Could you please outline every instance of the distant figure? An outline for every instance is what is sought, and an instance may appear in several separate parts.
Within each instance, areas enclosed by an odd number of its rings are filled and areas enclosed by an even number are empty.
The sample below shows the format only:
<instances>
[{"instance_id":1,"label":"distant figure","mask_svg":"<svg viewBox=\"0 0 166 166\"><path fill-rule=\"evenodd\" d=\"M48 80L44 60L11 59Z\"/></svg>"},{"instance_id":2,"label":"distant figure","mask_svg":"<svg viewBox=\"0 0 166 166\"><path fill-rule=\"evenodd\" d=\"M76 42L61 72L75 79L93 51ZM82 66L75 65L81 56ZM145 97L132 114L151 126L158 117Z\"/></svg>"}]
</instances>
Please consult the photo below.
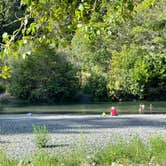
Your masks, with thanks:
<instances>
[{"instance_id":1,"label":"distant figure","mask_svg":"<svg viewBox=\"0 0 166 166\"><path fill-rule=\"evenodd\" d=\"M145 107L145 105L144 104L140 104L139 107L139 113L144 113Z\"/></svg>"},{"instance_id":2,"label":"distant figure","mask_svg":"<svg viewBox=\"0 0 166 166\"><path fill-rule=\"evenodd\" d=\"M105 117L106 115L106 113L104 111L102 114L102 117Z\"/></svg>"},{"instance_id":3,"label":"distant figure","mask_svg":"<svg viewBox=\"0 0 166 166\"><path fill-rule=\"evenodd\" d=\"M110 112L112 117L113 116L117 116L118 114L118 113L115 107L111 107Z\"/></svg>"}]
</instances>

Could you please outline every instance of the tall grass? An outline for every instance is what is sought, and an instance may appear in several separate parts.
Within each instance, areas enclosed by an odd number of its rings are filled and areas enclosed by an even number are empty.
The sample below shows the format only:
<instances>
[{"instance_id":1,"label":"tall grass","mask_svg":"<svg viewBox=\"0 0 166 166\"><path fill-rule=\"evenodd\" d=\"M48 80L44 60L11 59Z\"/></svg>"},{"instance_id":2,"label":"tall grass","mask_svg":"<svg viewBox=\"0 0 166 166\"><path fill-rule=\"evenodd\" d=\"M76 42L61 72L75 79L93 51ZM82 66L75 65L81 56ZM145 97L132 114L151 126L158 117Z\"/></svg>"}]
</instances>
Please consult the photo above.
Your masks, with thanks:
<instances>
[{"instance_id":1,"label":"tall grass","mask_svg":"<svg viewBox=\"0 0 166 166\"><path fill-rule=\"evenodd\" d=\"M2 150L0 150L0 166L8 166L17 165L18 163L18 161L14 160L13 160L7 156L3 154Z\"/></svg>"},{"instance_id":2,"label":"tall grass","mask_svg":"<svg viewBox=\"0 0 166 166\"><path fill-rule=\"evenodd\" d=\"M46 125L42 124L43 125L37 125L39 126L32 125L33 129L34 138L35 144L36 144L38 148L46 147L49 141L49 133L47 128Z\"/></svg>"},{"instance_id":3,"label":"tall grass","mask_svg":"<svg viewBox=\"0 0 166 166\"><path fill-rule=\"evenodd\" d=\"M165 166L166 164L166 140L165 138L155 137L151 138L148 142L145 143L141 138L136 137L129 141L130 142L120 140L115 143L110 144L106 147L104 148L99 150L99 151L92 155L88 155L85 151L85 146L83 147L76 147L71 151L65 154L61 155L62 154L54 155L50 155L45 152L41 150L35 155L33 157L29 162L28 159L26 159L21 161L13 160L9 158L4 156L1 151L0 158L0 166L86 166L92 166L90 165L97 166L107 166L116 165L120 164L124 166L135 165L140 165L144 166L151 165Z\"/></svg>"}]
</instances>

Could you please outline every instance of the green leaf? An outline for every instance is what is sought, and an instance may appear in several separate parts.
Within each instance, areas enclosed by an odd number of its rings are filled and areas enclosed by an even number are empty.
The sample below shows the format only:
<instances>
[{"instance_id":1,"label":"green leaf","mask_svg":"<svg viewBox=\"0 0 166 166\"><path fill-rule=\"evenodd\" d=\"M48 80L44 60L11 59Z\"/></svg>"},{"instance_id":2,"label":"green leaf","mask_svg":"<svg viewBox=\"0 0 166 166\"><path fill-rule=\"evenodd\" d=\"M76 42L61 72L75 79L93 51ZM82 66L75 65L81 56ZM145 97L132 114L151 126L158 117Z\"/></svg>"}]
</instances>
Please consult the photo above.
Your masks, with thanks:
<instances>
[{"instance_id":1,"label":"green leaf","mask_svg":"<svg viewBox=\"0 0 166 166\"><path fill-rule=\"evenodd\" d=\"M28 5L31 6L32 0L28 0Z\"/></svg>"},{"instance_id":2,"label":"green leaf","mask_svg":"<svg viewBox=\"0 0 166 166\"><path fill-rule=\"evenodd\" d=\"M84 8L83 4L80 4L78 8L81 12L82 10L83 12Z\"/></svg>"},{"instance_id":3,"label":"green leaf","mask_svg":"<svg viewBox=\"0 0 166 166\"><path fill-rule=\"evenodd\" d=\"M32 2L32 0L21 0L21 5L26 5L31 6Z\"/></svg>"}]
</instances>

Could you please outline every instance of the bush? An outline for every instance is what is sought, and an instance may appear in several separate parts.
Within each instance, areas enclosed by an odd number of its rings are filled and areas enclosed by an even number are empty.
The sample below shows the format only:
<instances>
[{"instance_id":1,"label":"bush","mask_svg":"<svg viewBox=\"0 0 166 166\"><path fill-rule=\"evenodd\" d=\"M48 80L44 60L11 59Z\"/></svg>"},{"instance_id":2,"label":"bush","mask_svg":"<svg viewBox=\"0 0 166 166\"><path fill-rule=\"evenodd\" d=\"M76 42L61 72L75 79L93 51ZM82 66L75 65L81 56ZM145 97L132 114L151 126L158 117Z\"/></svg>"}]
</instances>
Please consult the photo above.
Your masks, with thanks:
<instances>
[{"instance_id":1,"label":"bush","mask_svg":"<svg viewBox=\"0 0 166 166\"><path fill-rule=\"evenodd\" d=\"M9 96L5 95L4 95L0 97L0 104L4 105L2 104L8 104L9 102Z\"/></svg>"},{"instance_id":2,"label":"bush","mask_svg":"<svg viewBox=\"0 0 166 166\"><path fill-rule=\"evenodd\" d=\"M149 99L156 99L161 98L165 99L166 97L165 93L166 85L166 75L165 77L166 69L166 58L165 54L151 54L144 50L138 47L133 46L129 47L124 46L121 52L114 51L112 56L109 74L109 84L108 82L109 93L112 98L119 99L125 99L129 100L130 98Z\"/></svg>"},{"instance_id":3,"label":"bush","mask_svg":"<svg viewBox=\"0 0 166 166\"><path fill-rule=\"evenodd\" d=\"M6 90L6 86L2 83L0 81L0 94L4 93Z\"/></svg>"},{"instance_id":4,"label":"bush","mask_svg":"<svg viewBox=\"0 0 166 166\"><path fill-rule=\"evenodd\" d=\"M13 73L10 80L9 91L12 95L18 97L18 98L27 100L31 102L50 102L48 103L58 102L71 101L75 95L79 86L79 80L77 76L77 70L67 59L67 55L55 51L43 46L38 48L30 55L24 60L17 61L12 63Z\"/></svg>"},{"instance_id":5,"label":"bush","mask_svg":"<svg viewBox=\"0 0 166 166\"><path fill-rule=\"evenodd\" d=\"M93 100L98 101L104 101L108 100L107 85L107 80L106 76L102 73L92 73L90 77L87 78L85 85L83 88L85 93L89 94L93 99Z\"/></svg>"},{"instance_id":6,"label":"bush","mask_svg":"<svg viewBox=\"0 0 166 166\"><path fill-rule=\"evenodd\" d=\"M145 85L145 92L144 92L146 100L147 99L166 99L166 65L166 55L165 53L163 54L152 54L147 56L145 60L145 61L148 65L147 64L147 68L149 75L148 79Z\"/></svg>"}]
</instances>

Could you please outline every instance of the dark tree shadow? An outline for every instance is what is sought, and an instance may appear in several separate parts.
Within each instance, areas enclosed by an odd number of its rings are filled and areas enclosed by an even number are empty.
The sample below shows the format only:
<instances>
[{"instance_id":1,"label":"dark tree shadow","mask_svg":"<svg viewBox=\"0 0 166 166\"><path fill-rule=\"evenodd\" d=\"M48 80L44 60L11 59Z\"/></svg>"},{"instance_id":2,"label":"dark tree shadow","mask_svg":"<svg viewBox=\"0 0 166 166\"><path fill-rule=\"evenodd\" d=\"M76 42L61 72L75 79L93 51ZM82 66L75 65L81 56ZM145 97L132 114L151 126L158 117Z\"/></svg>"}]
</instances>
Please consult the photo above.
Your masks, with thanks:
<instances>
[{"instance_id":1,"label":"dark tree shadow","mask_svg":"<svg viewBox=\"0 0 166 166\"><path fill-rule=\"evenodd\" d=\"M50 145L46 145L41 148L51 148L64 147L68 147L70 145L68 144L55 144L57 145L52 144Z\"/></svg>"}]
</instances>

